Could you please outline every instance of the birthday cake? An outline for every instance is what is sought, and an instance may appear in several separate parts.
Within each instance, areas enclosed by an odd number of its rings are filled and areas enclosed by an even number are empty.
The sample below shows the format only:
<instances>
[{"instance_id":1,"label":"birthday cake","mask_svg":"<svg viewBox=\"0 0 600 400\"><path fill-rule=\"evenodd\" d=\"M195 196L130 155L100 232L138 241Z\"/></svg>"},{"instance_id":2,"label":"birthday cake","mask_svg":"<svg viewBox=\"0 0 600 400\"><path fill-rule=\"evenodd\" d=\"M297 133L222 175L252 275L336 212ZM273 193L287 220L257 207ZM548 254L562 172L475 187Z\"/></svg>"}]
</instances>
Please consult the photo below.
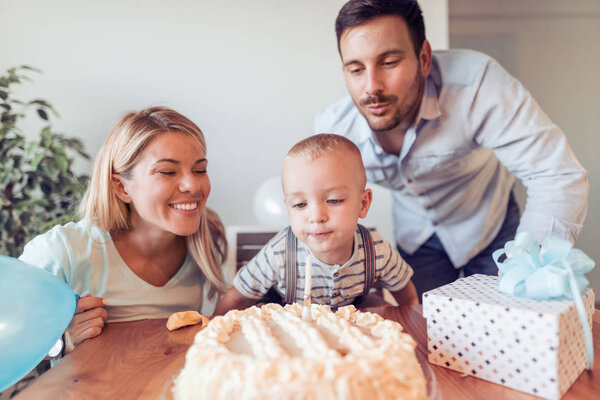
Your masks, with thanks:
<instances>
[{"instance_id":1,"label":"birthday cake","mask_svg":"<svg viewBox=\"0 0 600 400\"><path fill-rule=\"evenodd\" d=\"M283 306L268 304L259 308L255 306L242 311L232 310L223 316L215 317L196 337L186 356L185 366L174 382L173 397L178 400L197 399L234 399L238 400L261 399L325 399L329 400L382 399L427 399L426 381L414 351L416 344L410 335L404 333L401 325L372 313L358 311L352 306L342 307L334 313L328 306L312 304L312 321L302 320L302 306L298 304Z\"/></svg>"}]
</instances>

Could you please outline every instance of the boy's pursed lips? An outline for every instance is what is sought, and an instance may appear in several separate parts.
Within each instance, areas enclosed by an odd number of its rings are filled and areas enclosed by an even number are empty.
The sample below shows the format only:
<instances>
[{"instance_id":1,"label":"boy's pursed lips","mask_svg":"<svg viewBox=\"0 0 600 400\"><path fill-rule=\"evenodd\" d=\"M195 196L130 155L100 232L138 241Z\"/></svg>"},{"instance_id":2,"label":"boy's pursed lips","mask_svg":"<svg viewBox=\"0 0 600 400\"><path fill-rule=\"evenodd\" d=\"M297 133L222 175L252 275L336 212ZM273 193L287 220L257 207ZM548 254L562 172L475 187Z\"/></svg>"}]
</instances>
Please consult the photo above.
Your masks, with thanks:
<instances>
[{"instance_id":1,"label":"boy's pursed lips","mask_svg":"<svg viewBox=\"0 0 600 400\"><path fill-rule=\"evenodd\" d=\"M317 238L322 238L327 236L332 233L332 231L329 231L325 232L319 232L309 233L309 237L310 236Z\"/></svg>"}]
</instances>

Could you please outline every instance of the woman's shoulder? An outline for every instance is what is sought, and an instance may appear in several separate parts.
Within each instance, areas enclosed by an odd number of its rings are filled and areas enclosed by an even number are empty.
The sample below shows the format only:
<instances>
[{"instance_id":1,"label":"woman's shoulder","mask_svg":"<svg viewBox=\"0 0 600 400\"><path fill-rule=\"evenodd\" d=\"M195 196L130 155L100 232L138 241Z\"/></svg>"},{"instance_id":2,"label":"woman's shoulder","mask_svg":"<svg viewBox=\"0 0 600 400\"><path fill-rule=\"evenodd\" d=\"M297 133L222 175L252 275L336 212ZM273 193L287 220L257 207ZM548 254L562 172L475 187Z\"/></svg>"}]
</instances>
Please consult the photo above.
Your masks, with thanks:
<instances>
[{"instance_id":1,"label":"woman's shoulder","mask_svg":"<svg viewBox=\"0 0 600 400\"><path fill-rule=\"evenodd\" d=\"M72 272L82 264L91 264L91 260L103 257L105 244L111 238L97 227L90 224L84 220L70 222L63 225L56 225L48 231L37 236L26 244L23 253L19 258L20 260L47 270L60 277L67 282L72 278Z\"/></svg>"},{"instance_id":2,"label":"woman's shoulder","mask_svg":"<svg viewBox=\"0 0 600 400\"><path fill-rule=\"evenodd\" d=\"M35 253L47 254L69 252L73 249L87 247L91 241L101 243L110 237L97 227L82 219L76 222L69 222L63 225L57 225L45 232L35 237L26 244L23 255Z\"/></svg>"},{"instance_id":3,"label":"woman's shoulder","mask_svg":"<svg viewBox=\"0 0 600 400\"><path fill-rule=\"evenodd\" d=\"M80 223L70 222L64 225L57 225L47 231L36 236L25 245L24 250L19 259L24 262L34 265L47 270L56 275L61 277L66 280L65 268L68 268L70 263L68 237L76 237Z\"/></svg>"},{"instance_id":4,"label":"woman's shoulder","mask_svg":"<svg viewBox=\"0 0 600 400\"><path fill-rule=\"evenodd\" d=\"M42 238L46 237L54 239L60 237L69 240L105 240L110 237L97 226L84 219L82 219L76 222L69 222L63 225L56 225L48 231L38 236Z\"/></svg>"}]
</instances>

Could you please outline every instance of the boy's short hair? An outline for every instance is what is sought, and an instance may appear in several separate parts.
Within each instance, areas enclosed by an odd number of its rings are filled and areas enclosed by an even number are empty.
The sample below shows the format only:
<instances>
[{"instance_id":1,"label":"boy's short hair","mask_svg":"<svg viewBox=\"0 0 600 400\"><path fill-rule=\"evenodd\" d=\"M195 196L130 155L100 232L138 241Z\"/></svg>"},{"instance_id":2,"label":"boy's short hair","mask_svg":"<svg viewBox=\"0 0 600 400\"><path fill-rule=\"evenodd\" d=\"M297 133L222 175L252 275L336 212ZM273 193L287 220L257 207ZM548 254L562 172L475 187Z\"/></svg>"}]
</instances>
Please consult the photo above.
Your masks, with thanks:
<instances>
[{"instance_id":1,"label":"boy's short hair","mask_svg":"<svg viewBox=\"0 0 600 400\"><path fill-rule=\"evenodd\" d=\"M363 187L366 183L366 174L360 151L356 145L352 141L341 135L325 133L320 133L302 140L294 145L288 152L287 157L305 157L312 160L331 154L346 150L357 157L359 166L362 176Z\"/></svg>"}]
</instances>

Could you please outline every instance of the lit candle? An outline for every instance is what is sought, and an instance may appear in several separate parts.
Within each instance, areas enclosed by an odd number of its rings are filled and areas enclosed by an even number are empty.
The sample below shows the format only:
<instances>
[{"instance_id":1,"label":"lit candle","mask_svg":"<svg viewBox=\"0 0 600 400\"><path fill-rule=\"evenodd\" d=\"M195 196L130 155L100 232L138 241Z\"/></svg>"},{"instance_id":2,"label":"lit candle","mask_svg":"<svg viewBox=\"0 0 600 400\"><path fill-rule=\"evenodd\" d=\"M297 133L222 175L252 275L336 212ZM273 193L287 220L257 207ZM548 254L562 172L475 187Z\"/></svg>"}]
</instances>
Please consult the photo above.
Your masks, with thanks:
<instances>
[{"instance_id":1,"label":"lit candle","mask_svg":"<svg viewBox=\"0 0 600 400\"><path fill-rule=\"evenodd\" d=\"M310 254L308 254L306 258L305 276L305 280L304 297L310 296L311 292L312 278L312 260Z\"/></svg>"}]
</instances>

